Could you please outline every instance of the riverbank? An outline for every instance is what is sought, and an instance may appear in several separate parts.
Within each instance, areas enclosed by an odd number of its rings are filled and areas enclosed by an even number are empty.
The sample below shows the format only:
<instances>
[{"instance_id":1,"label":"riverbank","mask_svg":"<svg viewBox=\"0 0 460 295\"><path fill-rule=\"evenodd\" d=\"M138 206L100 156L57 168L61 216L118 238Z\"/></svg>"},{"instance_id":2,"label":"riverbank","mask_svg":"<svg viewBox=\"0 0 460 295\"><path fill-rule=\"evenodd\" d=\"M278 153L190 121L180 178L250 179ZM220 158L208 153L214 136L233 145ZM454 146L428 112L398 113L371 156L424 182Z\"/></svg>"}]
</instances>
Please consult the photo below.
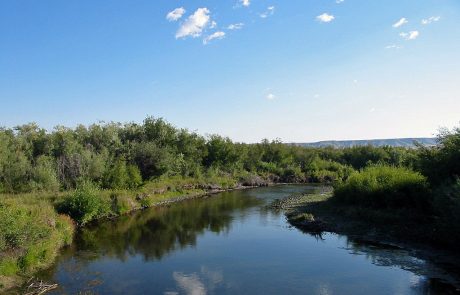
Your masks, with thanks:
<instances>
[{"instance_id":1,"label":"riverbank","mask_svg":"<svg viewBox=\"0 0 460 295\"><path fill-rule=\"evenodd\" d=\"M285 210L286 218L291 225L306 233L319 236L324 232L329 232L346 235L351 239L380 247L388 247L407 250L415 257L432 261L451 273L444 278L460 288L460 256L455 246L447 240L440 240L436 233L439 229L430 217L420 215L410 210L404 209L379 210L357 206L345 205L338 203L334 200L332 188L325 187L317 194L295 195L273 203L271 207ZM449 276L453 273L455 278Z\"/></svg>"},{"instance_id":2,"label":"riverbank","mask_svg":"<svg viewBox=\"0 0 460 295\"><path fill-rule=\"evenodd\" d=\"M66 192L31 194L1 195L0 208L0 245L2 250L0 254L0 292L19 286L32 277L35 272L52 264L58 254L60 248L67 246L71 243L76 229L87 224L97 222L101 219L113 218L146 208L156 206L162 206L190 199L203 197L226 191L237 190L272 185L272 182L258 178L251 181L242 182L230 177L217 177L205 179L199 179L176 177L158 179L147 183L142 187L136 190L97 190L93 192L96 196L85 196L86 192ZM99 210L84 222L77 218L70 218L70 214L63 209L63 205L69 198L73 198L76 193L79 197L79 210L83 212L92 210L91 206L83 202L81 198L92 199L96 198L101 202L103 210Z\"/></svg>"}]
</instances>

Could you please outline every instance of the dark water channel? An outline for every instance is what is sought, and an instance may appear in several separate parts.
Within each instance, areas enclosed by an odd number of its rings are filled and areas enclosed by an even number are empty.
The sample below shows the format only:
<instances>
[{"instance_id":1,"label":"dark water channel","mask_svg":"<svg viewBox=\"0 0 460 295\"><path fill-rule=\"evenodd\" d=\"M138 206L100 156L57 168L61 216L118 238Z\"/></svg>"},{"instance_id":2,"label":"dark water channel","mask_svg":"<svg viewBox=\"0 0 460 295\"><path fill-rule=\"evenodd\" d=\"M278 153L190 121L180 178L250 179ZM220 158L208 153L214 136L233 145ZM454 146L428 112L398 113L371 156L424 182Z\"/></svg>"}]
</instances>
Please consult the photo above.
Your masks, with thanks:
<instances>
[{"instance_id":1,"label":"dark water channel","mask_svg":"<svg viewBox=\"0 0 460 295\"><path fill-rule=\"evenodd\" d=\"M187 201L166 207L149 209L83 229L72 246L64 250L53 267L39 274L40 278L58 283L60 287L52 294L188 294L192 295L209 294L435 294L452 294L456 292L455 287L439 279L443 272L431 263L414 257L404 250L377 246L355 241L344 236L326 233L321 238L306 234L288 225L283 212L268 209L266 205L275 200L297 192L313 192L318 188L306 186L277 186L224 193L208 198Z\"/></svg>"}]
</instances>

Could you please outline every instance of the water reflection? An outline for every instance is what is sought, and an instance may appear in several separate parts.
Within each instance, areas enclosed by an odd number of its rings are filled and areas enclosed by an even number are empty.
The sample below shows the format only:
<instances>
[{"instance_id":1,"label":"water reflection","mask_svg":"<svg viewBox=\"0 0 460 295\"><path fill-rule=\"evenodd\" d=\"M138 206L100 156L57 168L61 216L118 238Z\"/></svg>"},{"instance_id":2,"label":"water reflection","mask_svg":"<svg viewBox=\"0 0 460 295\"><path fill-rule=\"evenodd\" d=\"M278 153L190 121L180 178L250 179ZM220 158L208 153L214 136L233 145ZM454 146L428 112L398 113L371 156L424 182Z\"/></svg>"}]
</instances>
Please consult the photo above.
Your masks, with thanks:
<instances>
[{"instance_id":1,"label":"water reflection","mask_svg":"<svg viewBox=\"0 0 460 295\"><path fill-rule=\"evenodd\" d=\"M207 231L224 234L229 231L235 210L244 216L248 208L258 206L262 201L254 197L242 197L238 194L231 194L227 193L219 197L202 200L193 200L167 207L153 208L123 217L113 222L106 222L90 228L86 228L79 234L74 247L83 251L88 251L94 254L102 254L109 257L115 257L123 261L128 257L141 254L146 261L163 258L169 252L196 245L197 237ZM98 255L91 257L97 259ZM73 255L72 250L68 253Z\"/></svg>"},{"instance_id":2,"label":"water reflection","mask_svg":"<svg viewBox=\"0 0 460 295\"><path fill-rule=\"evenodd\" d=\"M363 256L371 263L378 266L402 269L411 273L408 284L413 294L421 294L425 295L434 294L460 294L460 290L457 286L460 281L460 274L445 269L431 262L417 258L412 252L395 245L387 244L369 240L364 240L354 237L324 232L319 233L315 232L301 231L319 241L327 242L328 240L337 238L344 241L345 246L340 248L355 256ZM320 285L320 294L329 294L324 286Z\"/></svg>"},{"instance_id":3,"label":"water reflection","mask_svg":"<svg viewBox=\"0 0 460 295\"><path fill-rule=\"evenodd\" d=\"M431 262L414 257L410 251L401 248L397 246L358 239L354 238L346 237L346 248L352 255L363 255L373 264L385 267L395 267L406 270L412 273L409 282L411 288L417 294L459 294L460 290L447 282L454 284L459 282L460 278L458 274L450 272Z\"/></svg>"},{"instance_id":4,"label":"water reflection","mask_svg":"<svg viewBox=\"0 0 460 295\"><path fill-rule=\"evenodd\" d=\"M178 289L182 290L186 295L203 295L211 293L215 290L216 286L220 285L223 281L223 276L222 271L214 271L210 270L205 267L201 267L200 274L194 273L189 274L185 274L181 272L173 272L173 277L177 285ZM167 291L163 294L179 294L179 292L175 291Z\"/></svg>"},{"instance_id":5,"label":"water reflection","mask_svg":"<svg viewBox=\"0 0 460 295\"><path fill-rule=\"evenodd\" d=\"M229 192L207 199L193 200L167 207L150 209L84 229L79 234L72 247L65 249L54 266L40 274L40 278L59 283L60 287L55 293L73 294L93 292L97 294L191 294L195 295L212 294L455 294L455 288L439 281L439 270L422 260L415 259L408 252L397 248L387 247L329 233L307 236L295 229L288 230L283 212L269 209L265 205L278 198L285 197L292 193L306 190L314 192L316 188L292 186Z\"/></svg>"}]
</instances>

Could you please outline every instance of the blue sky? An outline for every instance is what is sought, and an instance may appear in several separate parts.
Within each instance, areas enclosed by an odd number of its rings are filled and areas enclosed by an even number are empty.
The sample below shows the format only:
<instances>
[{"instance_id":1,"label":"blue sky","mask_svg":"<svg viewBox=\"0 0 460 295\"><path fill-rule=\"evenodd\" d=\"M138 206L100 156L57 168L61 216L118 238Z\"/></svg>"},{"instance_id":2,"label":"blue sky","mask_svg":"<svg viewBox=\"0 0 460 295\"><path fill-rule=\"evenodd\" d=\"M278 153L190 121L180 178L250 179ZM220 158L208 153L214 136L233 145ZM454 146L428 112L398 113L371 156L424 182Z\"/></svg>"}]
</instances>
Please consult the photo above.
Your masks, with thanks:
<instances>
[{"instance_id":1,"label":"blue sky","mask_svg":"<svg viewBox=\"0 0 460 295\"><path fill-rule=\"evenodd\" d=\"M460 0L388 0L384 1L354 0L272 0L197 0L193 1L153 0L122 1L112 0L2 0L0 6L0 125L9 127L33 121L49 129L56 125L72 126L102 121L140 122L148 115L163 117L178 127L185 127L203 134L216 133L228 136L237 141L256 142L264 138L279 138L286 142L325 140L431 136L440 128L460 125Z\"/></svg>"}]
</instances>

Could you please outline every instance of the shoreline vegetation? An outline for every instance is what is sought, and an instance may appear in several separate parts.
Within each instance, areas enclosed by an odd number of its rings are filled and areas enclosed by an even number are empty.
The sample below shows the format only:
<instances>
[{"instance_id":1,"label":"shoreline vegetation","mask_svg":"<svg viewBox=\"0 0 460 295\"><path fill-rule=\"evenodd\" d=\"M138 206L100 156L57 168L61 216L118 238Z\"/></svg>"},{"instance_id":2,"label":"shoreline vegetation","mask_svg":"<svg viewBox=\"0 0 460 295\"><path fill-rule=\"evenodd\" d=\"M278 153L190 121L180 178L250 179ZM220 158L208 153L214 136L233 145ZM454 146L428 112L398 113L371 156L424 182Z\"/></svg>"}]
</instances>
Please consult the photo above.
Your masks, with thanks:
<instances>
[{"instance_id":1,"label":"shoreline vegetation","mask_svg":"<svg viewBox=\"0 0 460 295\"><path fill-rule=\"evenodd\" d=\"M0 291L5 291L19 286L31 278L35 271L48 267L53 263L61 248L70 245L78 228L98 221L102 219L115 218L140 210L156 206L162 206L191 199L204 197L227 191L237 190L274 185L259 178L257 183L243 185L232 178L218 177L207 179L198 179L173 177L166 179L160 179L147 183L141 189L133 190L102 190L90 183L82 183L74 192L49 194L45 193L38 195L31 193L12 195L1 195L0 219L3 224L8 223L8 227L20 234L15 237L21 245L18 251L1 253L0 259ZM71 199L76 203L73 209L66 207ZM2 232L7 237L9 232Z\"/></svg>"},{"instance_id":2,"label":"shoreline vegetation","mask_svg":"<svg viewBox=\"0 0 460 295\"><path fill-rule=\"evenodd\" d=\"M233 143L230 139L216 135L202 136L184 129L177 128L162 119L147 117L142 124L103 123L69 128L59 126L50 132L32 123L12 128L0 128L0 291L19 284L25 278L52 263L60 248L71 243L76 228L102 218L116 217L135 210L189 197L195 197L230 189L262 186L274 183L318 183L332 185L335 191L327 193L328 199L309 201L298 207L325 211L298 212L298 216L290 219L296 222L313 222L320 212L330 212L328 216L349 217L349 226L358 230L360 225L374 224L375 228L400 230L404 228L411 235L402 235L401 238L419 237L421 243L431 243L443 248L456 247L460 240L460 129L442 130L438 136L436 146L408 148L362 146L345 148L320 148L302 147L266 140L256 144ZM321 219L314 225L321 228Z\"/></svg>"}]
</instances>

